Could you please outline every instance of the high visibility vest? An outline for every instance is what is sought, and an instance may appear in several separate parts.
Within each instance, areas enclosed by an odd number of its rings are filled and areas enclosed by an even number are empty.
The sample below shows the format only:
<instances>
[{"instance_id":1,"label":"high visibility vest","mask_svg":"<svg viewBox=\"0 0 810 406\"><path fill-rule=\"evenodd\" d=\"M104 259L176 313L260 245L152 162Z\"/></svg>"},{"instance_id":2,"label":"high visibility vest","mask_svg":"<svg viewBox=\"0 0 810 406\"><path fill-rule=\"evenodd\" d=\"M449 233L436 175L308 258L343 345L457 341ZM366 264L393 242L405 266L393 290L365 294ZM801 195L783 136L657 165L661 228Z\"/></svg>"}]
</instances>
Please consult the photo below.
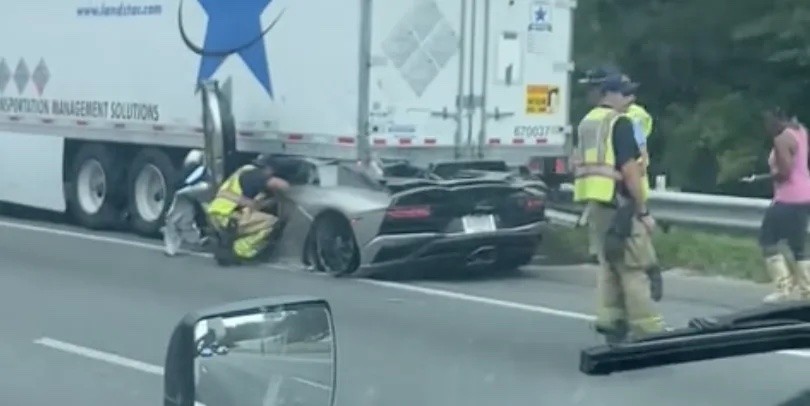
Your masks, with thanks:
<instances>
[{"instance_id":1,"label":"high visibility vest","mask_svg":"<svg viewBox=\"0 0 810 406\"><path fill-rule=\"evenodd\" d=\"M607 203L613 202L616 182L622 180L622 174L615 169L615 156L612 141L614 126L617 120L625 115L612 109L602 107L598 107L593 109L583 118L578 127L578 142L575 149L573 158L575 179L574 184L574 202L580 202L593 201Z\"/></svg>"},{"instance_id":2,"label":"high visibility vest","mask_svg":"<svg viewBox=\"0 0 810 406\"><path fill-rule=\"evenodd\" d=\"M634 122L638 123L644 134L645 138L647 138L651 135L653 127L653 120L651 115L641 106L637 104L632 104L628 109L627 114ZM650 187L646 172L646 169L649 165L649 152L647 152L647 156L639 159L639 161L645 169L642 180L642 194L644 199L646 200L649 194Z\"/></svg>"},{"instance_id":3,"label":"high visibility vest","mask_svg":"<svg viewBox=\"0 0 810 406\"><path fill-rule=\"evenodd\" d=\"M239 181L239 177L246 171L258 168L256 166L248 164L243 166L233 173L219 188L215 197L209 205L207 210L209 215L229 216L238 206L239 201L242 196L242 190Z\"/></svg>"},{"instance_id":4,"label":"high visibility vest","mask_svg":"<svg viewBox=\"0 0 810 406\"><path fill-rule=\"evenodd\" d=\"M627 114L634 122L638 123L643 131L645 138L647 138L651 135L653 127L653 120L650 114L641 106L637 104L632 104L628 109Z\"/></svg>"}]
</instances>

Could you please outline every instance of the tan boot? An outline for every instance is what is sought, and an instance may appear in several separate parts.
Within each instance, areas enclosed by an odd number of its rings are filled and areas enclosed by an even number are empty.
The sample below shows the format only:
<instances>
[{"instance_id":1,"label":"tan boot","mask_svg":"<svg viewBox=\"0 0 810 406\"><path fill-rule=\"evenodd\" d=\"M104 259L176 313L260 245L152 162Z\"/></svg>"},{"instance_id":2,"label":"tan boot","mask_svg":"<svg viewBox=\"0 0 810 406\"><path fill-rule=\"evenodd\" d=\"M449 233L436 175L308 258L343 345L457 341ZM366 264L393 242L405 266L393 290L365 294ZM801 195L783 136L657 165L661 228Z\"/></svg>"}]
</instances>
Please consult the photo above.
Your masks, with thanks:
<instances>
[{"instance_id":1,"label":"tan boot","mask_svg":"<svg viewBox=\"0 0 810 406\"><path fill-rule=\"evenodd\" d=\"M797 262L794 270L795 290L800 299L805 300L810 300L810 260L803 260Z\"/></svg>"},{"instance_id":2,"label":"tan boot","mask_svg":"<svg viewBox=\"0 0 810 406\"><path fill-rule=\"evenodd\" d=\"M797 295L793 293L793 289L794 281L786 260L783 255L775 255L765 259L765 267L776 287L776 292L770 294L763 299L764 302L769 303L798 299Z\"/></svg>"}]
</instances>

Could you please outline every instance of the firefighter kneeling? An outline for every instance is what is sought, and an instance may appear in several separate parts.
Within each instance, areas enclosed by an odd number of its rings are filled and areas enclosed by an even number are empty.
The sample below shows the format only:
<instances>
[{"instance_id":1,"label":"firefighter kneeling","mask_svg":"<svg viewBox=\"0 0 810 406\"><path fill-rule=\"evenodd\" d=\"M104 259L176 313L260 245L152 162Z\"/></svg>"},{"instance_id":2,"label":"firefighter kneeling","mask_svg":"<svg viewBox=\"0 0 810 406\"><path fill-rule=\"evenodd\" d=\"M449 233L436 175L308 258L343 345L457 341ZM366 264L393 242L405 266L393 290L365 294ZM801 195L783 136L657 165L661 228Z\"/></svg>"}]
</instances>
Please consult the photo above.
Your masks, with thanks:
<instances>
[{"instance_id":1,"label":"firefighter kneeling","mask_svg":"<svg viewBox=\"0 0 810 406\"><path fill-rule=\"evenodd\" d=\"M215 256L221 264L229 264L246 261L256 258L268 244L271 233L278 220L277 216L261 211L275 201L275 197L290 186L286 181L276 176L270 157L260 157L251 164L245 165L232 174L220 187L215 198L208 206L207 213L212 226L218 229L220 236L220 249Z\"/></svg>"}]
</instances>

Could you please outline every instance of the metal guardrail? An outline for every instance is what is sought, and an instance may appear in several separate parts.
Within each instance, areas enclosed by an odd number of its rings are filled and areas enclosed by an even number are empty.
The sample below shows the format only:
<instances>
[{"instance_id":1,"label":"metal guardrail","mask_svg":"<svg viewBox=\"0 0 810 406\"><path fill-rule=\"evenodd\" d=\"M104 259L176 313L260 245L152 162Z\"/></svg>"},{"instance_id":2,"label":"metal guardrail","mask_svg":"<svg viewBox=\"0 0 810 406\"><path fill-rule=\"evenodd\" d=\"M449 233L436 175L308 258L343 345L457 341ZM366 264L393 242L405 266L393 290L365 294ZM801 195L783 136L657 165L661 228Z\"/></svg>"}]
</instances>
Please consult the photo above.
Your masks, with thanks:
<instances>
[{"instance_id":1,"label":"metal guardrail","mask_svg":"<svg viewBox=\"0 0 810 406\"><path fill-rule=\"evenodd\" d=\"M759 228L765 211L770 204L770 200L757 198L746 198L727 196L652 190L649 197L649 207L657 221L667 224L689 226L726 229L744 232L752 232ZM559 190L555 192L549 204L550 208L548 215L551 221L571 225L576 221L576 216L583 212L584 206L572 203L573 193L571 184L563 184Z\"/></svg>"}]
</instances>

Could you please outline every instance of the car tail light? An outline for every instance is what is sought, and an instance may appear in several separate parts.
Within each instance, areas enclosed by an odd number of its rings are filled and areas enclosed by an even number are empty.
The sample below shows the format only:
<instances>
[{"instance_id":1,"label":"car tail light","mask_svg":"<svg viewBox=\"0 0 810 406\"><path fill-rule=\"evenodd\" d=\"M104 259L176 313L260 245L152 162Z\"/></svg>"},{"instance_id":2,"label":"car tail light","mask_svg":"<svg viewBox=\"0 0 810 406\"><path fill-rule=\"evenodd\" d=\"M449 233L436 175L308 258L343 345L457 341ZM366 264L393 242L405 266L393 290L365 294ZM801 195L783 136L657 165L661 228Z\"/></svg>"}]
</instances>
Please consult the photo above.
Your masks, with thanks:
<instances>
[{"instance_id":1,"label":"car tail light","mask_svg":"<svg viewBox=\"0 0 810 406\"><path fill-rule=\"evenodd\" d=\"M420 219L429 218L432 214L431 206L425 205L414 205L412 206L397 206L389 208L386 212L386 217L390 219Z\"/></svg>"},{"instance_id":2,"label":"car tail light","mask_svg":"<svg viewBox=\"0 0 810 406\"><path fill-rule=\"evenodd\" d=\"M541 211L544 207L544 200L539 198L534 197L530 197L523 200L523 206L524 210L528 212L532 212Z\"/></svg>"},{"instance_id":3,"label":"car tail light","mask_svg":"<svg viewBox=\"0 0 810 406\"><path fill-rule=\"evenodd\" d=\"M567 165L564 159L560 158L559 158L555 160L555 166L554 170L556 174L563 174L567 172Z\"/></svg>"}]
</instances>

